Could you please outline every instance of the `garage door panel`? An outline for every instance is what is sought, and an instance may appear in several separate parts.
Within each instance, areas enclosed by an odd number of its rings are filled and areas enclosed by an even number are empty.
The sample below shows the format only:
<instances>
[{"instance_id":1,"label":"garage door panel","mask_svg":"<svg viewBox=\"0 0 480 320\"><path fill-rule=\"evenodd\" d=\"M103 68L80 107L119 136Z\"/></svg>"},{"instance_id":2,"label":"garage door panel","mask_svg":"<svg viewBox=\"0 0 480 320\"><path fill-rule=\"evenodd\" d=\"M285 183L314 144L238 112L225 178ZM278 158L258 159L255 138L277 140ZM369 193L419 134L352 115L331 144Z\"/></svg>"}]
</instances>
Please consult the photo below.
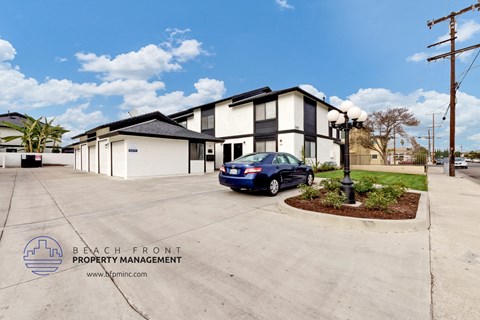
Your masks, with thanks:
<instances>
[{"instance_id":1,"label":"garage door panel","mask_svg":"<svg viewBox=\"0 0 480 320\"><path fill-rule=\"evenodd\" d=\"M86 145L82 145L81 148L81 170L84 171L88 171L89 164L88 157L88 146Z\"/></svg>"},{"instance_id":2,"label":"garage door panel","mask_svg":"<svg viewBox=\"0 0 480 320\"><path fill-rule=\"evenodd\" d=\"M89 171L92 172L96 172L96 163L97 165L96 156L96 146L91 146L88 148L89 152Z\"/></svg>"},{"instance_id":3,"label":"garage door panel","mask_svg":"<svg viewBox=\"0 0 480 320\"><path fill-rule=\"evenodd\" d=\"M98 145L98 153L99 161L98 159L99 167L99 173L108 175L110 174L109 169L109 150L110 152L108 140L104 139L106 140L99 140Z\"/></svg>"},{"instance_id":4,"label":"garage door panel","mask_svg":"<svg viewBox=\"0 0 480 320\"><path fill-rule=\"evenodd\" d=\"M125 177L125 171L126 167L125 162L125 145L124 141L116 141L118 142L114 142L111 144L112 150L112 175L114 176L121 177Z\"/></svg>"}]
</instances>

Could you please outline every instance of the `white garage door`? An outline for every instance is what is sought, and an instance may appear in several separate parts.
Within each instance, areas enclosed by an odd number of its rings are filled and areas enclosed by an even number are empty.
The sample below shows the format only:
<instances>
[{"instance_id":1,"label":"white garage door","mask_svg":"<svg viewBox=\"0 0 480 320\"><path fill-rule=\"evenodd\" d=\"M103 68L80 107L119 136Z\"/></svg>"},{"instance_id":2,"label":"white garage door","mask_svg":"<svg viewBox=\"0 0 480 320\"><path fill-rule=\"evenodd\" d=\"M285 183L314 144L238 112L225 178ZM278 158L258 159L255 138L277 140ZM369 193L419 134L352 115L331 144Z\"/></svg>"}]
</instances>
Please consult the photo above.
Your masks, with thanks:
<instances>
[{"instance_id":1,"label":"white garage door","mask_svg":"<svg viewBox=\"0 0 480 320\"><path fill-rule=\"evenodd\" d=\"M81 153L79 148L77 149L75 149L75 169L80 170L81 168Z\"/></svg>"},{"instance_id":2,"label":"white garage door","mask_svg":"<svg viewBox=\"0 0 480 320\"><path fill-rule=\"evenodd\" d=\"M86 145L82 145L81 148L81 170L84 171L88 171L88 164L89 166L88 157L88 146Z\"/></svg>"},{"instance_id":3,"label":"white garage door","mask_svg":"<svg viewBox=\"0 0 480 320\"><path fill-rule=\"evenodd\" d=\"M96 172L96 151L96 146L91 146L88 148L89 152L89 171L92 172Z\"/></svg>"},{"instance_id":4,"label":"white garage door","mask_svg":"<svg viewBox=\"0 0 480 320\"><path fill-rule=\"evenodd\" d=\"M99 140L98 145L99 169L99 173L104 174L110 174L109 169L109 152L110 152L108 140L106 139L104 140Z\"/></svg>"},{"instance_id":5,"label":"white garage door","mask_svg":"<svg viewBox=\"0 0 480 320\"><path fill-rule=\"evenodd\" d=\"M121 177L125 177L125 145L124 141L116 141L118 142L113 142L111 146L112 148L112 175L115 176Z\"/></svg>"}]
</instances>

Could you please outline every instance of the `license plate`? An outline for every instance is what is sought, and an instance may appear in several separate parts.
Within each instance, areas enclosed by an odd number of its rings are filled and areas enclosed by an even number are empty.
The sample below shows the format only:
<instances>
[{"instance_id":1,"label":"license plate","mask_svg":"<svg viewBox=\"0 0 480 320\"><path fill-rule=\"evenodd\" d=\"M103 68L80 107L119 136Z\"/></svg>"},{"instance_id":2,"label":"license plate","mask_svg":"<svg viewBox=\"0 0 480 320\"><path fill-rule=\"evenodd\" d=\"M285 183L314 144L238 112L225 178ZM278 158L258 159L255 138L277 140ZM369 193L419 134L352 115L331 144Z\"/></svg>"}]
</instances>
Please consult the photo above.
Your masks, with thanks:
<instances>
[{"instance_id":1,"label":"license plate","mask_svg":"<svg viewBox=\"0 0 480 320\"><path fill-rule=\"evenodd\" d=\"M238 173L238 169L230 169L229 173L233 175L239 174Z\"/></svg>"}]
</instances>

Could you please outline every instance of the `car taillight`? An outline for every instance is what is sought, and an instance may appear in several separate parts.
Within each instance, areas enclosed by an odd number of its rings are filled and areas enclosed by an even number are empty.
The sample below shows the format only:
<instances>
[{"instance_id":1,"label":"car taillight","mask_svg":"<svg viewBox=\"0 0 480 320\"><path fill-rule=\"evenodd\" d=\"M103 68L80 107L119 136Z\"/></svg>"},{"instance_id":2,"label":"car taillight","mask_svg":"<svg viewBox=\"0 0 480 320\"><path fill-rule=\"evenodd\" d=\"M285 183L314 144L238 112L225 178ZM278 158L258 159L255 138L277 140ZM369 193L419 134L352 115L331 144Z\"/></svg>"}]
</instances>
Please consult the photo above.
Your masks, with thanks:
<instances>
[{"instance_id":1,"label":"car taillight","mask_svg":"<svg viewBox=\"0 0 480 320\"><path fill-rule=\"evenodd\" d=\"M225 165L224 167L223 164L220 168L220 170L221 172L226 173Z\"/></svg>"},{"instance_id":2,"label":"car taillight","mask_svg":"<svg viewBox=\"0 0 480 320\"><path fill-rule=\"evenodd\" d=\"M252 173L257 173L261 172L262 168L258 167L253 167L251 168L246 168L244 172L245 175Z\"/></svg>"}]
</instances>

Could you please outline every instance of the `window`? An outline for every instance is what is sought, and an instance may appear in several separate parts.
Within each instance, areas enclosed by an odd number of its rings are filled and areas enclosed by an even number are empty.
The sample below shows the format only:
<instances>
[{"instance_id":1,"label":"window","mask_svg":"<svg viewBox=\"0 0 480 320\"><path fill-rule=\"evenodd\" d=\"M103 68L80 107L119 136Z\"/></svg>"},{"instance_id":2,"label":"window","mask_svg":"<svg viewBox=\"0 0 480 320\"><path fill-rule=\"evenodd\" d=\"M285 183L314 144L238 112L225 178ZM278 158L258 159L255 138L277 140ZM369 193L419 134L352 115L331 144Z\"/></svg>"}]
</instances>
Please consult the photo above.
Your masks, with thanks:
<instances>
[{"instance_id":1,"label":"window","mask_svg":"<svg viewBox=\"0 0 480 320\"><path fill-rule=\"evenodd\" d=\"M272 141L257 141L255 145L256 152L275 152L276 150L276 141L274 140L270 140Z\"/></svg>"},{"instance_id":2,"label":"window","mask_svg":"<svg viewBox=\"0 0 480 320\"><path fill-rule=\"evenodd\" d=\"M180 125L186 128L187 128L187 121L186 120L184 121L178 122Z\"/></svg>"},{"instance_id":3,"label":"window","mask_svg":"<svg viewBox=\"0 0 480 320\"><path fill-rule=\"evenodd\" d=\"M313 141L305 141L305 158L316 158L316 152L315 147L316 143Z\"/></svg>"},{"instance_id":4,"label":"window","mask_svg":"<svg viewBox=\"0 0 480 320\"><path fill-rule=\"evenodd\" d=\"M17 153L17 149L9 148L8 149L7 147L6 152L13 153Z\"/></svg>"},{"instance_id":5,"label":"window","mask_svg":"<svg viewBox=\"0 0 480 320\"><path fill-rule=\"evenodd\" d=\"M298 159L289 154L286 154L286 156L290 164L298 165L301 162Z\"/></svg>"},{"instance_id":6,"label":"window","mask_svg":"<svg viewBox=\"0 0 480 320\"><path fill-rule=\"evenodd\" d=\"M276 155L276 156L273 161L273 164L289 164L289 162L285 155L281 154L280 154Z\"/></svg>"},{"instance_id":7,"label":"window","mask_svg":"<svg viewBox=\"0 0 480 320\"><path fill-rule=\"evenodd\" d=\"M377 156L379 155L373 154L371 155L371 159L377 159Z\"/></svg>"},{"instance_id":8,"label":"window","mask_svg":"<svg viewBox=\"0 0 480 320\"><path fill-rule=\"evenodd\" d=\"M215 128L214 127L214 115L211 115L207 116L203 116L202 118L202 122L201 124L202 130L211 129Z\"/></svg>"},{"instance_id":9,"label":"window","mask_svg":"<svg viewBox=\"0 0 480 320\"><path fill-rule=\"evenodd\" d=\"M202 143L190 143L190 160L204 160L204 144Z\"/></svg>"},{"instance_id":10,"label":"window","mask_svg":"<svg viewBox=\"0 0 480 320\"><path fill-rule=\"evenodd\" d=\"M256 116L255 115L256 121L259 121L264 120L275 119L276 117L276 101L271 101L266 103L258 104L255 106L255 110Z\"/></svg>"}]
</instances>

